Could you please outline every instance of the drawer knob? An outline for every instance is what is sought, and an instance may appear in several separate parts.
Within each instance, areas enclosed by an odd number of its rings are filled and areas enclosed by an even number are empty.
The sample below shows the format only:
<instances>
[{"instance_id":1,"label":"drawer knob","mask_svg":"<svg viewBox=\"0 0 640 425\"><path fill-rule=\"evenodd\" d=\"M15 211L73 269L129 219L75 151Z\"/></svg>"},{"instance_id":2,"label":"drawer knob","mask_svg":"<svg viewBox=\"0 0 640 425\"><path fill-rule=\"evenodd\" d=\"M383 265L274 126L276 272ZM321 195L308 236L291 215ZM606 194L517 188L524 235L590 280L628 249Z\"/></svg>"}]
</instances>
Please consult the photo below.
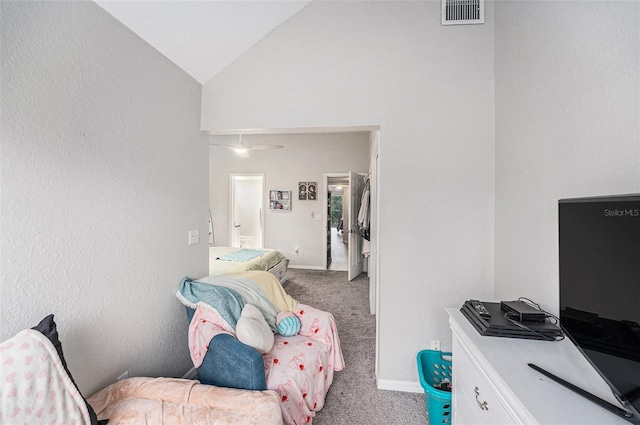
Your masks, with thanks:
<instances>
[{"instance_id":1,"label":"drawer knob","mask_svg":"<svg viewBox=\"0 0 640 425\"><path fill-rule=\"evenodd\" d=\"M478 387L475 387L474 389L476 401L481 410L489 410L488 405L486 401L480 402L479 398L480 391Z\"/></svg>"}]
</instances>

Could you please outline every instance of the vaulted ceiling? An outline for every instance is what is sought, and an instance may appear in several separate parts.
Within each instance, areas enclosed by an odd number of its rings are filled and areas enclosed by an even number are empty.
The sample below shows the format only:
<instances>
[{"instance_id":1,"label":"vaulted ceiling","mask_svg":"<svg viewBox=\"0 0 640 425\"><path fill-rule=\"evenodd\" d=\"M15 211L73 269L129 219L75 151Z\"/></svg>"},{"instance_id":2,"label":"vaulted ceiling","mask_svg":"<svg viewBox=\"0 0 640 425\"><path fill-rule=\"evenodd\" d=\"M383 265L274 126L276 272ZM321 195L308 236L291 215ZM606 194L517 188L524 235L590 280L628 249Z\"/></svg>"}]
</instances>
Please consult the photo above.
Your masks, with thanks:
<instances>
[{"instance_id":1,"label":"vaulted ceiling","mask_svg":"<svg viewBox=\"0 0 640 425\"><path fill-rule=\"evenodd\" d=\"M204 83L248 50L275 28L305 7L311 1L307 0L279 1L203 0L199 1L185 0L160 1L152 0L134 1L112 0L96 0L96 3L199 82Z\"/></svg>"}]
</instances>

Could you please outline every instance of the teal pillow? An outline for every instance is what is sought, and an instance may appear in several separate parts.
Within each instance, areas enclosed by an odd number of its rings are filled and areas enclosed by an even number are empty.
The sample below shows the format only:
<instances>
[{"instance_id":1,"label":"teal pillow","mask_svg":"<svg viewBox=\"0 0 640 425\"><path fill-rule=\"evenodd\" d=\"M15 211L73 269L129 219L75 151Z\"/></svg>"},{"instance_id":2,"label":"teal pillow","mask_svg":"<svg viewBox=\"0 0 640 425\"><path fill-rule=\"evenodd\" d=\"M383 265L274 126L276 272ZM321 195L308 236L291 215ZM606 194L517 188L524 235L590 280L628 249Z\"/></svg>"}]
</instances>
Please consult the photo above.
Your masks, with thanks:
<instances>
[{"instance_id":1,"label":"teal pillow","mask_svg":"<svg viewBox=\"0 0 640 425\"><path fill-rule=\"evenodd\" d=\"M278 316L276 320L276 325L278 333L283 336L291 336L295 335L300 331L301 325L300 320L293 313L289 312L281 312Z\"/></svg>"}]
</instances>

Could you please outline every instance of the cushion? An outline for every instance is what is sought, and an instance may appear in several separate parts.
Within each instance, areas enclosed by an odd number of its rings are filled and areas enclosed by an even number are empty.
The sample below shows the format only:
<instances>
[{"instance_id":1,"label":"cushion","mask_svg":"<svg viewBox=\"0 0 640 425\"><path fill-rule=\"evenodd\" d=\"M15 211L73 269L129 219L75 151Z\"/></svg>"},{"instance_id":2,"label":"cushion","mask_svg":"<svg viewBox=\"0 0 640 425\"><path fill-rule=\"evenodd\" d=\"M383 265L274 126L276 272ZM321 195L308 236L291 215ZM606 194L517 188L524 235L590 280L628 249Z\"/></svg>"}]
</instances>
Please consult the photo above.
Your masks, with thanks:
<instances>
[{"instance_id":1,"label":"cushion","mask_svg":"<svg viewBox=\"0 0 640 425\"><path fill-rule=\"evenodd\" d=\"M197 379L203 384L234 388L256 390L266 390L264 361L263 356L251 347L241 342L233 334L219 333L209 343L209 348L202 363L197 370ZM191 323L195 313L192 309L186 306L187 317Z\"/></svg>"},{"instance_id":2,"label":"cushion","mask_svg":"<svg viewBox=\"0 0 640 425\"><path fill-rule=\"evenodd\" d=\"M278 314L276 321L276 325L278 333L283 336L292 336L296 335L300 330L301 326L300 319L291 312L287 311L283 311Z\"/></svg>"},{"instance_id":3,"label":"cushion","mask_svg":"<svg viewBox=\"0 0 640 425\"><path fill-rule=\"evenodd\" d=\"M243 309L236 326L236 335L239 341L252 347L262 354L266 354L272 349L274 341L274 335L259 308L251 304L246 304Z\"/></svg>"}]
</instances>

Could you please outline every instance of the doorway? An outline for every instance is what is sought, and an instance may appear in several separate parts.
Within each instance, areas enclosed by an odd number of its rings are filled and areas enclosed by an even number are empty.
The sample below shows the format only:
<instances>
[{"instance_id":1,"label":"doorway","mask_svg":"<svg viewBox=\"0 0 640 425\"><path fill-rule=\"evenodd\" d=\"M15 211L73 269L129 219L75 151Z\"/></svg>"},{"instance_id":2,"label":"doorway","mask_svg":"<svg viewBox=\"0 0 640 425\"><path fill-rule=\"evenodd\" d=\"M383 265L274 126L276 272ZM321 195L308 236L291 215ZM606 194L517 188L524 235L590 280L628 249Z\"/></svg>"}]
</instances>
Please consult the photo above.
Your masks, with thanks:
<instances>
[{"instance_id":1,"label":"doorway","mask_svg":"<svg viewBox=\"0 0 640 425\"><path fill-rule=\"evenodd\" d=\"M230 173L230 218L230 235L229 239L232 247L262 249L263 247L264 233L264 218L263 214L264 196L265 189L264 182L265 178L264 173Z\"/></svg>"},{"instance_id":2,"label":"doorway","mask_svg":"<svg viewBox=\"0 0 640 425\"><path fill-rule=\"evenodd\" d=\"M381 180L380 167L382 144L379 126L352 126L350 127L325 127L262 129L250 129L245 131L249 133L268 136L294 134L311 134L353 132L368 132L370 137L370 147L369 151L370 167L371 196L370 200L371 226L370 254L366 261L367 271L369 278L369 297L371 314L376 314L376 376L378 376L379 366L379 342L378 338L380 325L377 313L380 309L380 272L379 268L380 242L380 226L381 218L380 209L381 201L379 193ZM210 193L220 193L226 190L224 179L232 169L226 168L222 172L214 167L210 170L211 176L218 176L219 180L214 183L213 177L210 177ZM317 241L318 247L326 247L328 233L332 226L323 227L317 231ZM328 187L324 179L325 184L317 199L325 202L317 207L321 210L323 219L327 209L327 203ZM215 196L210 202L214 221L216 217L216 206L223 210L229 208L225 205L217 204ZM237 130L221 130L208 132L213 136L224 136L230 134L237 134ZM327 255L319 248L320 262L317 266L309 268L327 270L327 264L321 259ZM220 228L229 227L229 223L233 221L231 216L220 215L225 219L220 221ZM220 236L216 228L215 243L226 243L225 238ZM240 165L238 169L247 169L247 165ZM260 166L257 170L262 169L270 173L265 167ZM338 170L346 169L346 167L339 166ZM291 179L294 184L299 180ZM265 236L270 234L264 231ZM269 205L263 204L263 208ZM264 214L263 219L268 217Z\"/></svg>"},{"instance_id":3,"label":"doorway","mask_svg":"<svg viewBox=\"0 0 640 425\"><path fill-rule=\"evenodd\" d=\"M349 171L348 173L325 173L325 185L327 189L326 204L328 206L326 230L326 250L325 269L347 271L347 280L351 281L364 271L365 261L362 251L362 240L358 228L358 215L364 187L365 175ZM340 223L334 228L330 219L332 212L332 185L338 197L337 188L341 186L342 192L342 221L341 232L339 229ZM343 257L346 250L346 258Z\"/></svg>"},{"instance_id":4,"label":"doorway","mask_svg":"<svg viewBox=\"0 0 640 425\"><path fill-rule=\"evenodd\" d=\"M337 271L348 271L348 242L349 244L348 232L348 216L344 213L348 211L349 193L349 188L348 173L343 174L333 174L327 177L328 214L330 218L327 224L329 228L327 244L329 244L327 251L327 269Z\"/></svg>"}]
</instances>

